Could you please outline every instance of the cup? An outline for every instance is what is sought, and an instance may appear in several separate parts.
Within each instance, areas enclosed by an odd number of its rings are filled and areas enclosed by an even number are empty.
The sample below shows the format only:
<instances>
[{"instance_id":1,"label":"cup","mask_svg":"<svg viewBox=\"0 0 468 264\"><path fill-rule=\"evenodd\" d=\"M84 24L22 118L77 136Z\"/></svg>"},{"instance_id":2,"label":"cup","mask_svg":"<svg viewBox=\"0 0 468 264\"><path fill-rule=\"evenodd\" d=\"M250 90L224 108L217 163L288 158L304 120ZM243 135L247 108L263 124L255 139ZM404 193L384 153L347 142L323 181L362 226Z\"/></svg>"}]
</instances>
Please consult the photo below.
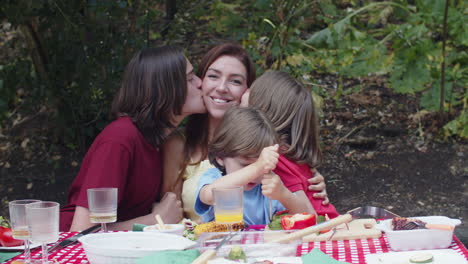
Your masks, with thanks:
<instances>
[{"instance_id":1,"label":"cup","mask_svg":"<svg viewBox=\"0 0 468 264\"><path fill-rule=\"evenodd\" d=\"M46 201L39 201L41 202L36 202L25 205L26 215L27 220L29 229L30 240L34 243L42 243L42 257L41 264L51 264L52 262L48 260L48 255L47 244L58 241L59 235L59 203Z\"/></svg>"},{"instance_id":2,"label":"cup","mask_svg":"<svg viewBox=\"0 0 468 264\"><path fill-rule=\"evenodd\" d=\"M103 232L107 232L107 228L106 223L111 223L116 222L117 218L117 202L118 192L117 188L94 188L92 189L87 189L88 205L90 213L89 215L91 223L101 223L101 229Z\"/></svg>"},{"instance_id":3,"label":"cup","mask_svg":"<svg viewBox=\"0 0 468 264\"><path fill-rule=\"evenodd\" d=\"M231 188L214 188L212 191L214 202L215 221L218 223L229 224L238 223L243 221L243 187L235 187Z\"/></svg>"},{"instance_id":4,"label":"cup","mask_svg":"<svg viewBox=\"0 0 468 264\"><path fill-rule=\"evenodd\" d=\"M32 203L36 202L40 202L40 200L28 199L22 200L16 200L9 202L9 209L11 225L12 233L13 238L17 239L24 240L24 249L25 263L29 264L31 262L30 253L30 246L29 239L30 237L29 232L29 228L26 216L26 205Z\"/></svg>"}]
</instances>

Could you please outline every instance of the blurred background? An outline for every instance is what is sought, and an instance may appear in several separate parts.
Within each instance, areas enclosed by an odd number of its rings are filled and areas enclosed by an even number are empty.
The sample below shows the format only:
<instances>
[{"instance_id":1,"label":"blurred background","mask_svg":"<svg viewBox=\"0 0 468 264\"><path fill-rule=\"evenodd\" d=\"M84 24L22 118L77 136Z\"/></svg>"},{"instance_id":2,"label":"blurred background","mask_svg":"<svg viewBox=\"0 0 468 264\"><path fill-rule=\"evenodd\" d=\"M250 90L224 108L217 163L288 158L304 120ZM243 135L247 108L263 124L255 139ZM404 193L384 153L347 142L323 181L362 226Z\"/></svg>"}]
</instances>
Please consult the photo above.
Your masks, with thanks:
<instances>
[{"instance_id":1,"label":"blurred background","mask_svg":"<svg viewBox=\"0 0 468 264\"><path fill-rule=\"evenodd\" d=\"M308 0L158 0L3 0L0 10L0 215L7 216L7 201L19 198L33 198L58 201L64 205L69 185L78 171L83 156L93 139L109 121L110 102L119 85L125 65L134 52L142 47L175 44L182 46L195 67L201 57L211 46L224 41L236 41L247 49L256 63L258 76L268 68L286 71L301 80L312 92L320 113L322 145L325 156L320 172L325 176L331 200L341 212L363 205L381 206L403 216L426 215L443 215L467 219L468 178L467 149L468 127L467 50L468 40L466 2L442 0L389 1L331 0L316 1Z\"/></svg>"}]
</instances>

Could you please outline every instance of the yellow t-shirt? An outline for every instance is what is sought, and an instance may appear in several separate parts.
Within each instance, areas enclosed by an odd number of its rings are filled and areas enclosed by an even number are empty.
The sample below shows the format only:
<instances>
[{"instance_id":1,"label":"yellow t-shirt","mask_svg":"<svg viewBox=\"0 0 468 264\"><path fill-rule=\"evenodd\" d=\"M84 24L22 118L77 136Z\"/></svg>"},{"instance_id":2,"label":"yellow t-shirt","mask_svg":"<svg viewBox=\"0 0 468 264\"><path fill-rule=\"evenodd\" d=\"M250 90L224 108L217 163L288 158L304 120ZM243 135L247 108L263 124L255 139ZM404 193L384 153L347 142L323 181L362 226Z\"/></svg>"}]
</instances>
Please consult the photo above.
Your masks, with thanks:
<instances>
[{"instance_id":1,"label":"yellow t-shirt","mask_svg":"<svg viewBox=\"0 0 468 264\"><path fill-rule=\"evenodd\" d=\"M194 208L195 203L196 199L196 193L198 186L199 179L200 179L202 174L207 170L214 167L208 159L194 165L187 165L185 172L182 177L183 178L182 197L182 201L185 215L191 219L191 220L196 221L201 218L195 213Z\"/></svg>"}]
</instances>

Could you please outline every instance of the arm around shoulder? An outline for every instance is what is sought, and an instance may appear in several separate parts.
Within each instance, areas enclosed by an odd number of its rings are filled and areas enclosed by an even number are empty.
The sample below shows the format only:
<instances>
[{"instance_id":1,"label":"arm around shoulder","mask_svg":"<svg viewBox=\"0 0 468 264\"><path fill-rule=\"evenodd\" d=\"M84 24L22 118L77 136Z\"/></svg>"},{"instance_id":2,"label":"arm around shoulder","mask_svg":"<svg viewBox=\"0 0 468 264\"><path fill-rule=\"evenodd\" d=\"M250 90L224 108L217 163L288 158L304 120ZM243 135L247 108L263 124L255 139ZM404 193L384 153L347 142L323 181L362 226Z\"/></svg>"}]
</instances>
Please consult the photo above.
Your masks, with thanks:
<instances>
[{"instance_id":1,"label":"arm around shoulder","mask_svg":"<svg viewBox=\"0 0 468 264\"><path fill-rule=\"evenodd\" d=\"M163 178L162 193L163 195L168 192L174 192L179 199L181 196L183 180L179 177L184 165L184 154L185 140L181 134L176 133L169 137L166 141L162 146L163 158Z\"/></svg>"}]
</instances>

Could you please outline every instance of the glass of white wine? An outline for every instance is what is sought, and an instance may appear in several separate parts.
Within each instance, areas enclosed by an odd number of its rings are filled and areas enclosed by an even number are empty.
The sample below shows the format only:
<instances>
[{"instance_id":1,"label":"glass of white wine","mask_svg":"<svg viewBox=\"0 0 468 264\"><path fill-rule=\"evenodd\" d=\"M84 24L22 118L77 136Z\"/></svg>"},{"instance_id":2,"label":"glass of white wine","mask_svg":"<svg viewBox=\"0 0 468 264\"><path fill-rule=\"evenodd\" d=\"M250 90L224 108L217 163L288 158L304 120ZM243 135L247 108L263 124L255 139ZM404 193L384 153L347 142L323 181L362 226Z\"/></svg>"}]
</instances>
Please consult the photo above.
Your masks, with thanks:
<instances>
[{"instance_id":1,"label":"glass of white wine","mask_svg":"<svg viewBox=\"0 0 468 264\"><path fill-rule=\"evenodd\" d=\"M24 255L25 263L28 264L31 262L30 252L29 231L26 215L26 210L25 205L36 202L40 202L40 200L28 199L22 200L16 200L9 202L9 206L10 220L13 238L25 241L24 242Z\"/></svg>"},{"instance_id":2,"label":"glass of white wine","mask_svg":"<svg viewBox=\"0 0 468 264\"><path fill-rule=\"evenodd\" d=\"M116 222L117 218L117 206L118 188L94 188L87 190L88 201L90 222L93 223L101 223L101 229L103 232L107 232L107 228L106 223L111 223Z\"/></svg>"},{"instance_id":3,"label":"glass of white wine","mask_svg":"<svg viewBox=\"0 0 468 264\"><path fill-rule=\"evenodd\" d=\"M42 264L51 264L54 262L48 261L48 255L47 244L55 242L59 239L59 203L55 202L45 201L40 201L38 202L30 203L25 206L26 210L26 215L30 237L30 240L34 243L40 243L42 246Z\"/></svg>"}]
</instances>

